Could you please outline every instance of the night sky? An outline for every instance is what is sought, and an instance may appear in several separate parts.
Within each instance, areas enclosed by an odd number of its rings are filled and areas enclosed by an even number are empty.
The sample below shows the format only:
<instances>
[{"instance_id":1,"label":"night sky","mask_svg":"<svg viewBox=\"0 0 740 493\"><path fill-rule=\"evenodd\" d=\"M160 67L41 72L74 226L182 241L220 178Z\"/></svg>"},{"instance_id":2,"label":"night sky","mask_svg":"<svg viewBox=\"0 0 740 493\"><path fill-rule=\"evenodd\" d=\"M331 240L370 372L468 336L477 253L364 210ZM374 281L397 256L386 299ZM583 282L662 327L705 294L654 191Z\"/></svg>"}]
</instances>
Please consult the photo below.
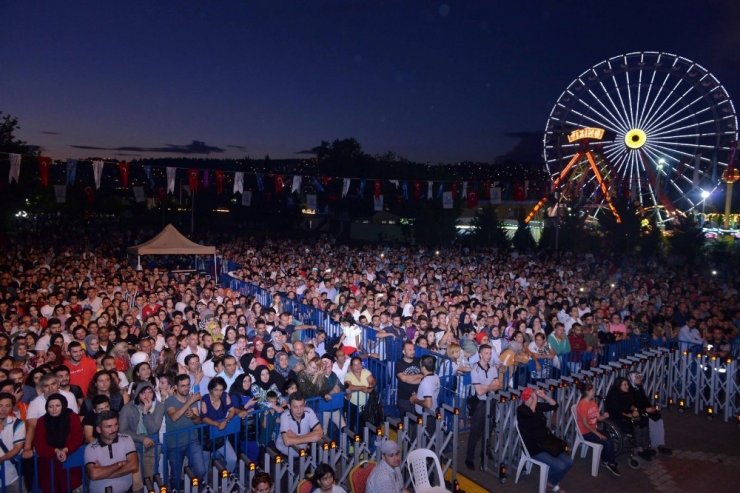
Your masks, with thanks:
<instances>
[{"instance_id":1,"label":"night sky","mask_svg":"<svg viewBox=\"0 0 740 493\"><path fill-rule=\"evenodd\" d=\"M391 151L415 161L448 162L467 160L492 161L518 143L509 132L542 132L553 103L574 77L601 60L630 51L653 50L679 54L706 66L725 86L737 104L740 93L740 2L734 0L612 1L417 1L349 0L255 1L251 0L83 2L0 1L0 110L20 118L20 137L55 158L181 156L294 158L325 140L355 136L369 153ZM188 154L192 140L204 143L199 154Z\"/></svg>"}]
</instances>

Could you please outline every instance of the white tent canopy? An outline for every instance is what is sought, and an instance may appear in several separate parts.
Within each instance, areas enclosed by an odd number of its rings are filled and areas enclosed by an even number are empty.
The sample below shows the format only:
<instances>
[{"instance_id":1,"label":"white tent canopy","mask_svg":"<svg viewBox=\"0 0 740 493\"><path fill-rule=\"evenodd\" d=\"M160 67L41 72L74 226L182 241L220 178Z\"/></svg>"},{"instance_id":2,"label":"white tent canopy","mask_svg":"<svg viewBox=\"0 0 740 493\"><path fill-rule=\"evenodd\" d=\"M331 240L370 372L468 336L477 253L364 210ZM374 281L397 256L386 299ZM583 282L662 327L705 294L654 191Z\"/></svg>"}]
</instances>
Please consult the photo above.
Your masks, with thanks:
<instances>
[{"instance_id":1,"label":"white tent canopy","mask_svg":"<svg viewBox=\"0 0 740 493\"><path fill-rule=\"evenodd\" d=\"M148 241L141 244L129 247L127 253L138 256L138 265L140 265L140 257L143 255L214 255L214 277L216 274L216 251L215 246L207 246L201 245L190 240L179 232L172 224L168 224L158 235Z\"/></svg>"}]
</instances>

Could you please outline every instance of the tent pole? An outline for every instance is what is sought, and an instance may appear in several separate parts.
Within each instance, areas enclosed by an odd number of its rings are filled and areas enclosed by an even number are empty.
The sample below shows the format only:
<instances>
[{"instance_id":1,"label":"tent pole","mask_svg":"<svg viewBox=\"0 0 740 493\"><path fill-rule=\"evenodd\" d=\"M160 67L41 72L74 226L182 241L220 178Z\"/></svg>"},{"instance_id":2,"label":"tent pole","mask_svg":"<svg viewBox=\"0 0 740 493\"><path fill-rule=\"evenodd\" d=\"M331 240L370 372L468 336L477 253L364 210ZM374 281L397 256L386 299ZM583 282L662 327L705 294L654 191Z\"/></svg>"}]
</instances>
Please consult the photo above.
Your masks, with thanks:
<instances>
[{"instance_id":1,"label":"tent pole","mask_svg":"<svg viewBox=\"0 0 740 493\"><path fill-rule=\"evenodd\" d=\"M218 284L217 265L217 257L215 252L214 255L214 280L216 284Z\"/></svg>"},{"instance_id":2,"label":"tent pole","mask_svg":"<svg viewBox=\"0 0 740 493\"><path fill-rule=\"evenodd\" d=\"M136 270L139 271L141 271L142 270L140 258L142 256L138 255L137 256L137 266Z\"/></svg>"}]
</instances>

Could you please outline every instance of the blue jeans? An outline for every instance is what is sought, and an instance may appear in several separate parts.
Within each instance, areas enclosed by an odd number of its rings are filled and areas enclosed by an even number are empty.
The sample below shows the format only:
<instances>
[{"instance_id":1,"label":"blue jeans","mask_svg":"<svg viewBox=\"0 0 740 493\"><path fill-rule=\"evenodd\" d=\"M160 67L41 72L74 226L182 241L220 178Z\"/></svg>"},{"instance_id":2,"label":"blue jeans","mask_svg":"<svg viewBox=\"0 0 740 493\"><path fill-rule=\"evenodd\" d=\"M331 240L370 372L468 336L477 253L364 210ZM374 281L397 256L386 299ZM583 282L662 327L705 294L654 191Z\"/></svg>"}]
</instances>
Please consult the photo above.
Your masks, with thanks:
<instances>
[{"instance_id":1,"label":"blue jeans","mask_svg":"<svg viewBox=\"0 0 740 493\"><path fill-rule=\"evenodd\" d=\"M201 444L195 440L190 439L183 451L183 447L167 447L167 458L170 464L170 489L182 489L181 479L184 456L188 458L188 464L194 475L202 481L205 477L206 473L206 469L204 453Z\"/></svg>"},{"instance_id":2,"label":"blue jeans","mask_svg":"<svg viewBox=\"0 0 740 493\"><path fill-rule=\"evenodd\" d=\"M533 456L532 458L538 461L540 461L546 464L551 468L549 470L548 481L552 486L557 486L569 470L573 465L573 460L566 453L561 453L558 457L554 457L548 453L543 451Z\"/></svg>"},{"instance_id":3,"label":"blue jeans","mask_svg":"<svg viewBox=\"0 0 740 493\"><path fill-rule=\"evenodd\" d=\"M583 435L585 440L603 445L603 451L601 457L601 461L609 463L611 464L615 462L614 444L607 438L606 440L602 440L593 433L588 433Z\"/></svg>"}]
</instances>

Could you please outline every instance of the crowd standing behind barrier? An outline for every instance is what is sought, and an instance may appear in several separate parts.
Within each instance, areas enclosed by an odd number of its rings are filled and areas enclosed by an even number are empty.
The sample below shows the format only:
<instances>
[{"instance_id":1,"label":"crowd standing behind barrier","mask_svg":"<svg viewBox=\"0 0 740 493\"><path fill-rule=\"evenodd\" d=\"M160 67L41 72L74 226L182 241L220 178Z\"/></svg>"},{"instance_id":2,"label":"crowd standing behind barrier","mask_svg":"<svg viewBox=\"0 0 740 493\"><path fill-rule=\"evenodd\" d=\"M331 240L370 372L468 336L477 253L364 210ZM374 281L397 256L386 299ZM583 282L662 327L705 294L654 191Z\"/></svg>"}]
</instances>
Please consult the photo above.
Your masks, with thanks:
<instances>
[{"instance_id":1,"label":"crowd standing behind barrier","mask_svg":"<svg viewBox=\"0 0 740 493\"><path fill-rule=\"evenodd\" d=\"M304 476L322 462L332 465L337 473L337 483L346 485L352 468L368 457L379 458L378 441L391 437L398 441L404 456L413 448L430 448L439 456L444 469L454 480L458 465L456 441L459 433L469 427L466 400L470 392L470 376L455 372L456 361L436 352L416 347L416 357L431 353L435 356L441 387L436 412L401 416L397 412L397 381L395 365L401 358L403 342L394 338L379 339L373 327L360 327L358 348L365 356L362 365L374 375L387 416L381 423L354 428L345 424L359 422L360 408L349 405L354 396L335 395L328 401L321 398L308 399L306 403L327 423L324 439L297 453L295 461L275 451L276 428L266 427L266 409L256 409L242 419L234 419L222 430L203 424L150 437L154 445L154 477L143 478L146 485L173 486L168 465L176 448L165 446L172 441L193 439L205 444L207 467L206 478L194 476L192 467L185 467L186 485L196 492L203 480L223 488L247 485L259 467L268 471L290 492ZM723 357L702 352L703 346L675 340L661 341L659 349L653 348L654 340L647 336L632 336L623 341L604 345L596 361L592 353L579 351L561 352L552 365L544 363L540 371L526 365L510 366L502 375L503 389L489 396L486 402L488 420L482 450L492 450L492 455L483 454L484 468L498 474L516 461L519 445L510 431L520 390L529 384L550 390L561 405L554 421L557 432L563 436L573 436L572 422L568 419L569 406L577 401L577 384L586 379L594 383L598 395L605 395L614 378L637 369L645 374L646 387L656 403L733 420L738 416L738 374L735 360L740 344L734 339L729 356ZM236 266L223 261L221 283L236 292L248 295L267 306L276 301L297 320L323 330L331 338L342 334L341 324L328 313L305 303L301 296L293 297L237 279L228 274ZM34 454L30 460L0 463L0 490L5 491L6 467L17 468L20 479L15 483L24 490L38 491L41 458ZM83 490L88 480L82 462L84 446L65 461L64 470L81 469ZM227 442L239 456L235 471L225 467ZM313 339L316 334L314 328L296 332L298 339ZM144 457L142 446L137 444L141 462ZM71 479L67 479L68 490L72 489Z\"/></svg>"}]
</instances>

